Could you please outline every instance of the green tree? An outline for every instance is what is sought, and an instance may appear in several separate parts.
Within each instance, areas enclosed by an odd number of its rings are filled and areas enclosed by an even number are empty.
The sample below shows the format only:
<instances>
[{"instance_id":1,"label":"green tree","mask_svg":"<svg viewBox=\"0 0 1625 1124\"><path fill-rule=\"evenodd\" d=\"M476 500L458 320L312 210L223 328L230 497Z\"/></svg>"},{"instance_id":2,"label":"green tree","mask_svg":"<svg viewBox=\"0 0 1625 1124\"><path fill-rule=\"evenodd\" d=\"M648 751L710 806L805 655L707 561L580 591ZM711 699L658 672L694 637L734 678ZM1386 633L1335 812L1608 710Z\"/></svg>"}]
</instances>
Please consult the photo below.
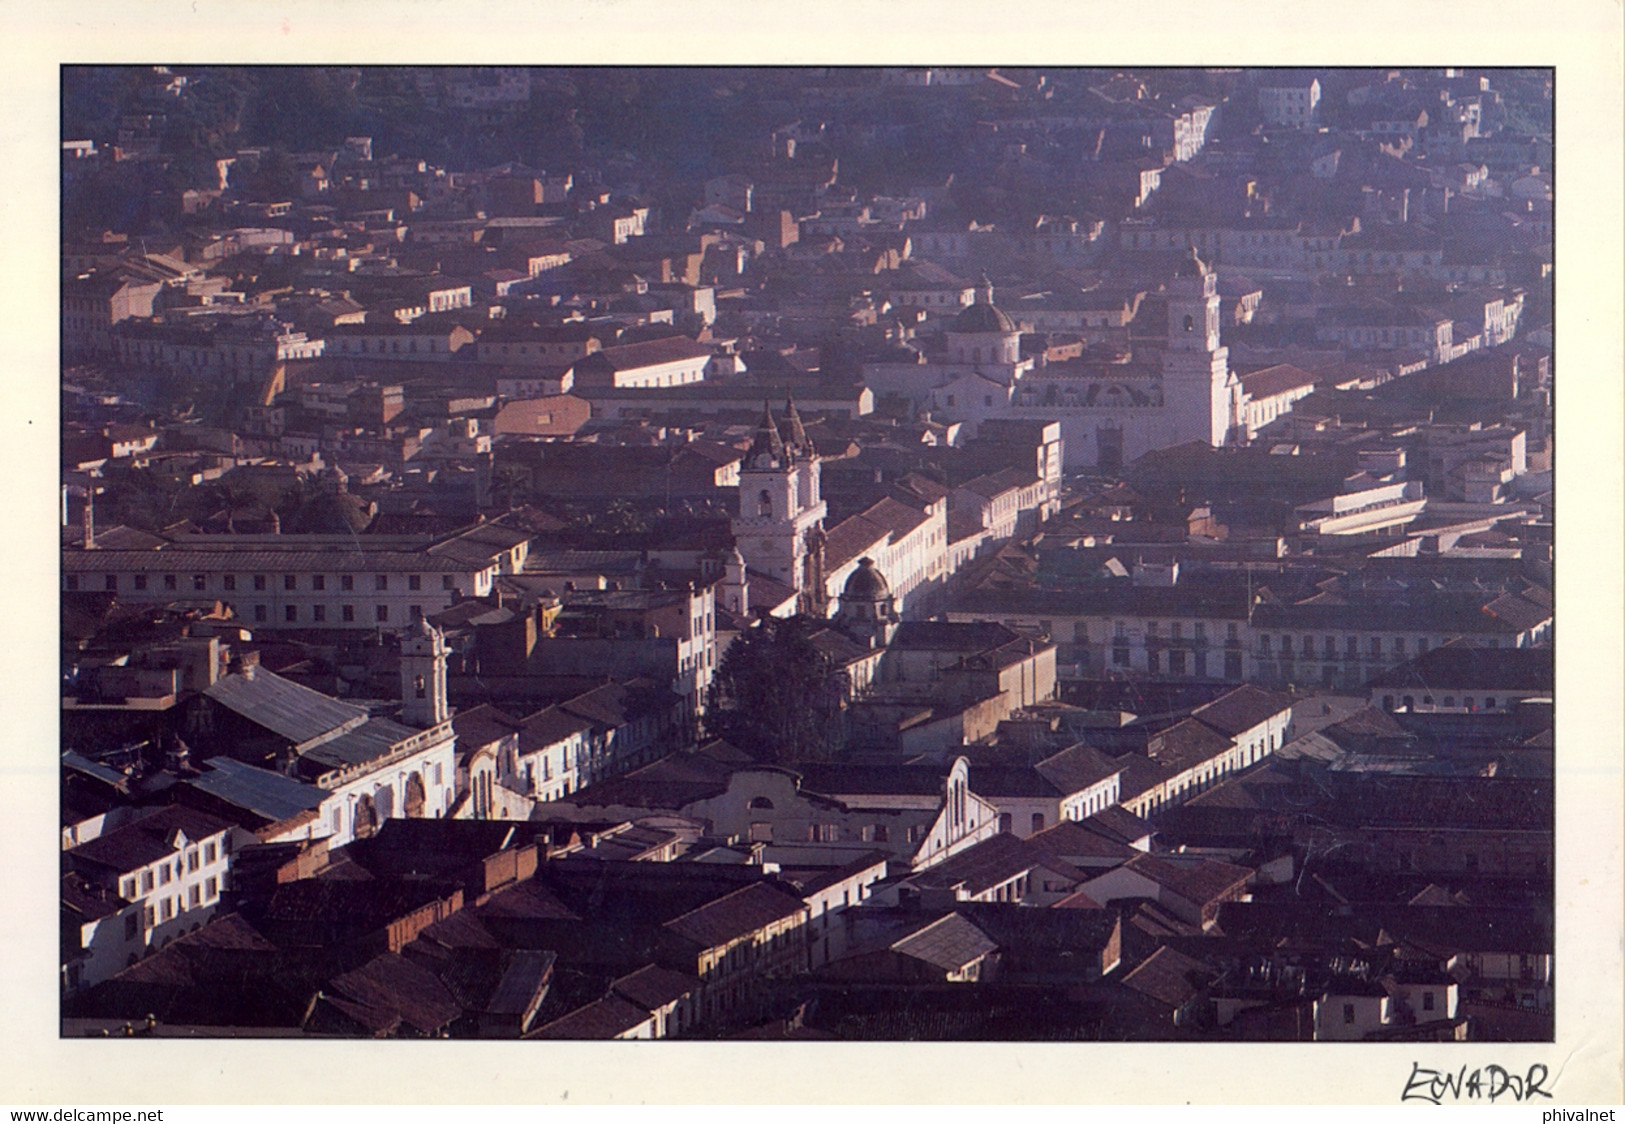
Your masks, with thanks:
<instances>
[{"instance_id":1,"label":"green tree","mask_svg":"<svg viewBox=\"0 0 1625 1124\"><path fill-rule=\"evenodd\" d=\"M709 692L706 726L708 734L724 739L761 760L784 765L832 759L843 742L843 714L848 688L846 673L811 641L818 622L801 616L785 619L766 617L733 642L722 659Z\"/></svg>"}]
</instances>

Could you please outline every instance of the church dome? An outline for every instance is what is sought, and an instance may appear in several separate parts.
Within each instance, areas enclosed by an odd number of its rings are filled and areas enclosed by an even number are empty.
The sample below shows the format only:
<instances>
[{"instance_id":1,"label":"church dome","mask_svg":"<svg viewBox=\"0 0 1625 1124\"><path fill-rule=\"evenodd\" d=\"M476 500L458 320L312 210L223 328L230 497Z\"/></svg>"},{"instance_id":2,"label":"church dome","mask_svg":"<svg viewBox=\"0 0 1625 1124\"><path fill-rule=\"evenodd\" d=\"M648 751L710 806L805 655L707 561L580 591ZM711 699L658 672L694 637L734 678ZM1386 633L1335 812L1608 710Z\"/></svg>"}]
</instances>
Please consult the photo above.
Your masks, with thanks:
<instances>
[{"instance_id":1,"label":"church dome","mask_svg":"<svg viewBox=\"0 0 1625 1124\"><path fill-rule=\"evenodd\" d=\"M984 272L976 286L974 303L959 313L949 328L951 333L968 335L979 334L1014 334L1020 331L1011 319L993 304L993 284Z\"/></svg>"},{"instance_id":2,"label":"church dome","mask_svg":"<svg viewBox=\"0 0 1625 1124\"><path fill-rule=\"evenodd\" d=\"M855 601L878 602L886 599L890 596L889 583L876 566L872 558L864 557L859 562L858 567L848 578L841 595L843 601Z\"/></svg>"},{"instance_id":3,"label":"church dome","mask_svg":"<svg viewBox=\"0 0 1625 1124\"><path fill-rule=\"evenodd\" d=\"M1018 329L1009 316L991 304L975 303L964 308L953 321L949 330L958 334L997 334L1016 333Z\"/></svg>"},{"instance_id":4,"label":"church dome","mask_svg":"<svg viewBox=\"0 0 1625 1124\"><path fill-rule=\"evenodd\" d=\"M1186 254L1182 255L1175 268L1174 274L1175 278L1198 278L1206 276L1209 270L1193 246Z\"/></svg>"}]
</instances>

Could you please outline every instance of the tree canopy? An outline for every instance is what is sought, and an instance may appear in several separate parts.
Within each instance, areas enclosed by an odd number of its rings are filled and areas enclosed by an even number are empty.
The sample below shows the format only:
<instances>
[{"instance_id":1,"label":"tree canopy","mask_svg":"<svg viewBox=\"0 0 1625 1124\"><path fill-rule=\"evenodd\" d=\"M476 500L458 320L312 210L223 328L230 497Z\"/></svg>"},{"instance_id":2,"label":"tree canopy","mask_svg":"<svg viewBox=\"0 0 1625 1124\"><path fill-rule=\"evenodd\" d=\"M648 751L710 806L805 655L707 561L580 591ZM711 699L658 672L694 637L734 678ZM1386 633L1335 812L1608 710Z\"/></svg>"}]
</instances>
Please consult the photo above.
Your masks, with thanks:
<instances>
[{"instance_id":1,"label":"tree canopy","mask_svg":"<svg viewBox=\"0 0 1625 1124\"><path fill-rule=\"evenodd\" d=\"M736 640L723 656L710 689L706 724L709 734L724 739L761 760L781 764L831 759L842 744L844 707L848 692L845 672L811 641L818 622L801 616L785 619L766 617Z\"/></svg>"}]
</instances>

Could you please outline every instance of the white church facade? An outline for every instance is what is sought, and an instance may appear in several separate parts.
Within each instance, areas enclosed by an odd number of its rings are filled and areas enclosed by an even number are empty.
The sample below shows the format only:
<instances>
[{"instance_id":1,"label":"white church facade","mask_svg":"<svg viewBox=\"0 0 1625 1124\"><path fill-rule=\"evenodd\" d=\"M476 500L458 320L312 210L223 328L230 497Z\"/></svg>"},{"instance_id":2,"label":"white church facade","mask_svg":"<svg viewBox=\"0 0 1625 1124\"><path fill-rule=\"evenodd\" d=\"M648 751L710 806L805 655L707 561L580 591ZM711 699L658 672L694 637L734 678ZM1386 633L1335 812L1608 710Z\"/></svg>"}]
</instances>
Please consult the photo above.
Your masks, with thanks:
<instances>
[{"instance_id":1,"label":"white church facade","mask_svg":"<svg viewBox=\"0 0 1625 1124\"><path fill-rule=\"evenodd\" d=\"M1085 358L1038 365L1020 356L1020 327L992 303L992 287L984 278L972 303L948 327L946 362L911 364L874 364L865 368L866 381L877 396L891 394L907 397L939 421L960 422L972 431L991 417L1060 422L1067 468L1092 467L1113 470L1154 450L1197 441L1218 447L1241 439L1246 394L1228 363L1228 351L1220 341L1220 300L1215 273L1192 252L1179 266L1163 291L1141 302L1133 354L1120 363Z\"/></svg>"}]
</instances>

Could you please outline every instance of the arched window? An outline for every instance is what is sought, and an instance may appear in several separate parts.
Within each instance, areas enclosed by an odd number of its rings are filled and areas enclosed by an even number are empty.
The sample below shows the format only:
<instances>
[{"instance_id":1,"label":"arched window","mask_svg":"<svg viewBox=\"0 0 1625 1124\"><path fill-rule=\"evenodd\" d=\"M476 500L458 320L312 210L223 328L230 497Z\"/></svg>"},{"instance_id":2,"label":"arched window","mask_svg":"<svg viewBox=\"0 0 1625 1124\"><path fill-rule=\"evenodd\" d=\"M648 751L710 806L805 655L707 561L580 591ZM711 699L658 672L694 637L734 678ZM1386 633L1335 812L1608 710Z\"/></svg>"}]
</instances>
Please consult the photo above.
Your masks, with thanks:
<instances>
[{"instance_id":1,"label":"arched window","mask_svg":"<svg viewBox=\"0 0 1625 1124\"><path fill-rule=\"evenodd\" d=\"M772 801L765 797L756 797L749 801L748 807L753 810L774 810L774 805Z\"/></svg>"},{"instance_id":2,"label":"arched window","mask_svg":"<svg viewBox=\"0 0 1625 1124\"><path fill-rule=\"evenodd\" d=\"M768 516L772 514L772 506L770 492L763 488L759 493L758 498L758 509L757 514L760 516Z\"/></svg>"},{"instance_id":3,"label":"arched window","mask_svg":"<svg viewBox=\"0 0 1625 1124\"><path fill-rule=\"evenodd\" d=\"M1188 333L1192 332L1194 328L1194 318L1190 315L1186 315L1184 318L1183 327L1184 331Z\"/></svg>"},{"instance_id":4,"label":"arched window","mask_svg":"<svg viewBox=\"0 0 1625 1124\"><path fill-rule=\"evenodd\" d=\"M426 688L424 676L419 675L415 677L414 683L415 697L421 699L426 697Z\"/></svg>"},{"instance_id":5,"label":"arched window","mask_svg":"<svg viewBox=\"0 0 1625 1124\"><path fill-rule=\"evenodd\" d=\"M413 772L406 783L403 809L406 816L411 817L423 817L426 804L426 789L420 774Z\"/></svg>"},{"instance_id":6,"label":"arched window","mask_svg":"<svg viewBox=\"0 0 1625 1124\"><path fill-rule=\"evenodd\" d=\"M377 827L378 819L372 798L368 795L362 795L357 802L354 815L354 834L356 838L365 838L373 834Z\"/></svg>"}]
</instances>

